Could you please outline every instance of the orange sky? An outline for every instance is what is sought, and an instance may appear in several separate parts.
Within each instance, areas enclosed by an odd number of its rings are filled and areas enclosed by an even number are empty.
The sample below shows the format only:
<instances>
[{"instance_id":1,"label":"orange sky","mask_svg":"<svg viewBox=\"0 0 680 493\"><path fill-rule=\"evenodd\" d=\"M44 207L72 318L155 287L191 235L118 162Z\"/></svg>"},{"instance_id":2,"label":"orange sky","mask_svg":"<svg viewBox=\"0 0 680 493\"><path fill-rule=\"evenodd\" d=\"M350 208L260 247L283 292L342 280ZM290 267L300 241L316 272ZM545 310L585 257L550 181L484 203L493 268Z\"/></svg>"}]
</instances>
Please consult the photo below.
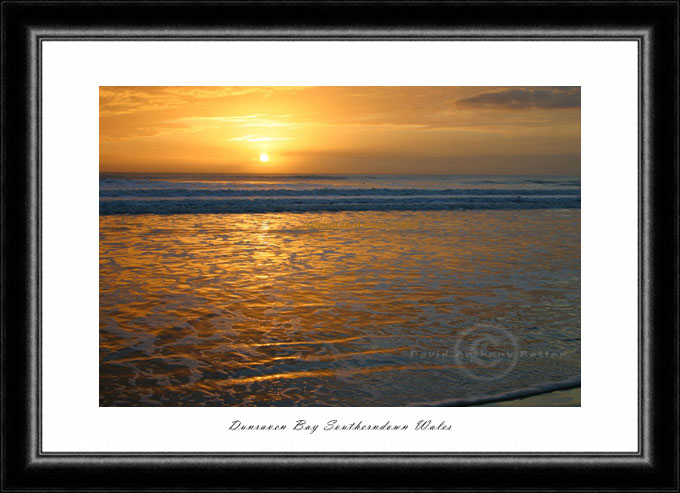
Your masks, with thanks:
<instances>
[{"instance_id":1,"label":"orange sky","mask_svg":"<svg viewBox=\"0 0 680 493\"><path fill-rule=\"evenodd\" d=\"M343 87L174 87L100 87L100 172L312 173L408 173L580 175L580 87L433 87L365 86ZM259 158L264 153L269 158L266 163Z\"/></svg>"}]
</instances>

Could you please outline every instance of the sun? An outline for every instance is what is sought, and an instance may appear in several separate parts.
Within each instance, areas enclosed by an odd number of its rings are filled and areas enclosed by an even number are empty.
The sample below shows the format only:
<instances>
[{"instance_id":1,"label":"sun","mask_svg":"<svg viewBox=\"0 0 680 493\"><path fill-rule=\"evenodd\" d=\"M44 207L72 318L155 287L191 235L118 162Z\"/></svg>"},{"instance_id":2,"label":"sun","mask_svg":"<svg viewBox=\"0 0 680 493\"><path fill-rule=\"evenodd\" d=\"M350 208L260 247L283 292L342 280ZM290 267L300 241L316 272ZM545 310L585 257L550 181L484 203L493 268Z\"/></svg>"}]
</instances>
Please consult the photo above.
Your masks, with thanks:
<instances>
[{"instance_id":1,"label":"sun","mask_svg":"<svg viewBox=\"0 0 680 493\"><path fill-rule=\"evenodd\" d=\"M264 163L269 161L269 156L265 153L263 153L259 155L259 160Z\"/></svg>"}]
</instances>

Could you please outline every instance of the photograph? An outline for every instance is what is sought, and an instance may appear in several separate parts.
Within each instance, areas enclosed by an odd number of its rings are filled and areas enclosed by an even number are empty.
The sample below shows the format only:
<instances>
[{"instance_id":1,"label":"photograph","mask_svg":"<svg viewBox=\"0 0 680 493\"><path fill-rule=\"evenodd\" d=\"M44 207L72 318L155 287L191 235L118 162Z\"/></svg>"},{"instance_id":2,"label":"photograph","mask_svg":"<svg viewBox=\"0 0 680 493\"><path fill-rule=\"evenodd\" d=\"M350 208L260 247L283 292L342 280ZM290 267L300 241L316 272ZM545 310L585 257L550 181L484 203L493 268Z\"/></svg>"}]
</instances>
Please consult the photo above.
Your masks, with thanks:
<instances>
[{"instance_id":1,"label":"photograph","mask_svg":"<svg viewBox=\"0 0 680 493\"><path fill-rule=\"evenodd\" d=\"M482 406L576 407L581 405L581 92L580 86L243 86L220 87L99 86L99 406L337 407Z\"/></svg>"},{"instance_id":2,"label":"photograph","mask_svg":"<svg viewBox=\"0 0 680 493\"><path fill-rule=\"evenodd\" d=\"M2 69L0 244L2 354L0 491L57 491L680 491L678 412L679 251L678 66L680 0L588 2L565 1L233 2L182 0L160 2L0 0Z\"/></svg>"}]
</instances>

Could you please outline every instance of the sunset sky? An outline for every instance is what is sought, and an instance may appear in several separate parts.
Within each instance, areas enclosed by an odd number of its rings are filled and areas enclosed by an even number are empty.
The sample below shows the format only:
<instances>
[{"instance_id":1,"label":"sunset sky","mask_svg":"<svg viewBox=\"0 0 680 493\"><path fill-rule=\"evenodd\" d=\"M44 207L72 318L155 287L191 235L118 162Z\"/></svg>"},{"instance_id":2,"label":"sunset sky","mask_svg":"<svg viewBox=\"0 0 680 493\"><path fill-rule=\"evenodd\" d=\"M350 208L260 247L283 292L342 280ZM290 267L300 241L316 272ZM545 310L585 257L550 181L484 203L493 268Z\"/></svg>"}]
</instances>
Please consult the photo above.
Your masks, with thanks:
<instances>
[{"instance_id":1,"label":"sunset sky","mask_svg":"<svg viewBox=\"0 0 680 493\"><path fill-rule=\"evenodd\" d=\"M331 87L127 87L100 87L100 172L302 173L399 173L580 175L580 87L387 87L381 86Z\"/></svg>"}]
</instances>

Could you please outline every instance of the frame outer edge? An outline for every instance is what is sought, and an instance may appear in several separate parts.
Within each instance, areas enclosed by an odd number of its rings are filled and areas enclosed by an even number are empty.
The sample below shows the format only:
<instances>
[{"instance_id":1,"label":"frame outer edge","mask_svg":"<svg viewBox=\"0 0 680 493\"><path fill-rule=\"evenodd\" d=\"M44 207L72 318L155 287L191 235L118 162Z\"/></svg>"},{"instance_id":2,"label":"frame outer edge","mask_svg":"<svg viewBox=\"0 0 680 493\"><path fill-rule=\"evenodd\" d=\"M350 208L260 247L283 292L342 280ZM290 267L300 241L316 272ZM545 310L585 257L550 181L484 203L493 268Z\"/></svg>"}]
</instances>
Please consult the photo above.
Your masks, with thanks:
<instances>
[{"instance_id":1,"label":"frame outer edge","mask_svg":"<svg viewBox=\"0 0 680 493\"><path fill-rule=\"evenodd\" d=\"M40 236L40 74L40 27L12 25L7 2L2 4L3 54L3 174L2 178L3 254L3 316L3 424L2 488L23 489L49 486L51 473L65 465L68 469L99 460L98 469L137 467L157 468L157 472L177 465L174 457L141 458L123 457L115 464L100 456L60 458L41 455L39 444L40 405L38 400L40 375ZM677 465L672 464L677 457L677 399L678 259L677 58L677 3L672 2L675 9L673 40L675 89L673 110L674 122L666 136L657 134L660 121L659 113L664 103L654 99L666 59L661 60L656 29L646 30L641 45L641 139L642 149L641 200L649 209L640 215L641 251L650 252L649 258L641 257L640 285L658 301L641 304L641 326L647 342L641 341L641 384L642 454L636 459L630 456L618 462L620 466L631 468L654 482L654 487L676 490L678 484ZM665 184L664 190L672 189L675 199L658 201L652 191L662 189L661 165L651 166L658 157L653 150L663 144L668 149L668 133L675 133L673 182ZM660 414L653 408L664 388L676 391L673 443L662 452L657 444L663 432L660 419L673 418L667 413ZM664 387L653 379L663 365L655 357L675 350L675 360L670 363L675 370L675 379ZM658 342L664 319L654 314L670 314L674 317L675 347L663 351ZM669 226L673 234L673 241L661 250L653 248L653 238L660 234L660 229ZM674 275L673 292L660 295L655 279ZM9 311L29 329L27 337L9 327ZM18 46L5 39L8 29L23 29L23 41ZM337 458L346 467L350 464L367 466L375 462L369 458ZM29 415L22 416L17 406L7 406L8 397L23 402ZM236 468L258 463L260 459L244 457L236 462ZM196 458L183 463L180 467L201 467L202 459ZM21 453L7 454L10 444L21 444ZM25 288L9 281L21 276L28 281ZM15 374L18 363L25 369L25 382ZM515 469L526 468L527 463L540 465L528 457L525 462L513 465ZM595 469L617 460L595 461L589 467ZM674 270L662 264L674 252ZM433 469L442 468L447 461L433 459ZM457 464L464 467L475 458L462 458ZM6 205L11 201L18 204L10 210ZM316 465L322 467L328 460L319 460ZM308 460L301 457L299 462L303 467ZM670 216L666 208L669 204L673 207ZM275 467L290 468L290 463ZM28 54L21 62L21 52ZM671 451L670 461L664 458ZM562 464L573 462L567 458Z\"/></svg>"}]
</instances>

